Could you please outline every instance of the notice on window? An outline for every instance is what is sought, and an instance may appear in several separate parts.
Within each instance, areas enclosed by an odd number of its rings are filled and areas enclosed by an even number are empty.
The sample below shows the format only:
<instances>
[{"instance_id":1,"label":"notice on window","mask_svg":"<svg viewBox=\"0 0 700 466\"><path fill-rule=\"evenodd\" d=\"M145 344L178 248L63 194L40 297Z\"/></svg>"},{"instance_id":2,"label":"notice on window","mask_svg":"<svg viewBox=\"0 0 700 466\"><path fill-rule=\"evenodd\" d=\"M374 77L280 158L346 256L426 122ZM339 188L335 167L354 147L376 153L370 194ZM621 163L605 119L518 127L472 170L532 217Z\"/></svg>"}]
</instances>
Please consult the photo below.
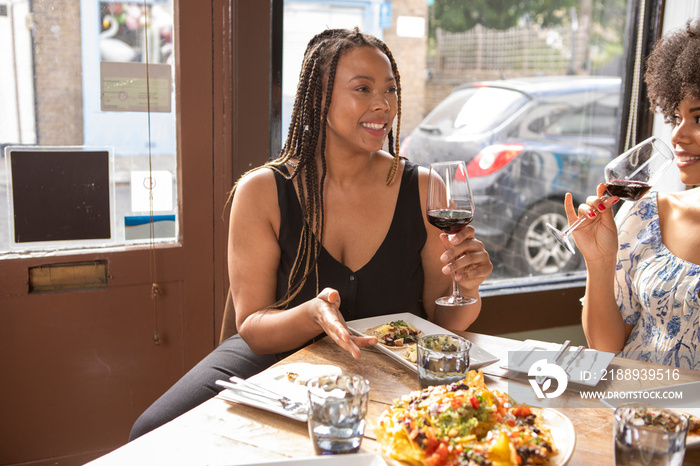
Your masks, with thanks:
<instances>
[{"instance_id":1,"label":"notice on window","mask_svg":"<svg viewBox=\"0 0 700 466\"><path fill-rule=\"evenodd\" d=\"M169 211L173 209L173 178L171 173L167 171L131 171L131 197L132 211L136 212L163 211Z\"/></svg>"},{"instance_id":2,"label":"notice on window","mask_svg":"<svg viewBox=\"0 0 700 466\"><path fill-rule=\"evenodd\" d=\"M426 26L424 17L419 17L400 16L397 18L396 31L397 37L418 38L423 38L425 35L425 30Z\"/></svg>"},{"instance_id":3,"label":"notice on window","mask_svg":"<svg viewBox=\"0 0 700 466\"><path fill-rule=\"evenodd\" d=\"M145 112L171 112L172 75L171 65L165 64L153 64L122 62L100 62L101 99L101 111Z\"/></svg>"}]
</instances>

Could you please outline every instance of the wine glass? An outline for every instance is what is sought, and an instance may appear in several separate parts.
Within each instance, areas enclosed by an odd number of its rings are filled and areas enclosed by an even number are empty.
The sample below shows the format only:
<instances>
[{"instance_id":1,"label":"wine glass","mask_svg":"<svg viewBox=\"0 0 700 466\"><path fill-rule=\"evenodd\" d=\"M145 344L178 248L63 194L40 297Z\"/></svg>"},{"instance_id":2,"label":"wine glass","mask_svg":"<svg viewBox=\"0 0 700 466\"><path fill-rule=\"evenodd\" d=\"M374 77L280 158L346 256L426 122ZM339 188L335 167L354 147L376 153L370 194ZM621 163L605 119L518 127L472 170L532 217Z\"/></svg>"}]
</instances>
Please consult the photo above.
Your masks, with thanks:
<instances>
[{"instance_id":1,"label":"wine glass","mask_svg":"<svg viewBox=\"0 0 700 466\"><path fill-rule=\"evenodd\" d=\"M656 137L652 136L633 147L617 157L607 164L604 171L606 190L602 197L617 196L624 200L635 202L642 198L660 178L673 161L674 153L665 143ZM575 250L570 238L573 231L586 220L586 216L582 215L576 221L562 232L550 224L546 224L547 228L562 245L571 253L575 255Z\"/></svg>"},{"instance_id":2,"label":"wine glass","mask_svg":"<svg viewBox=\"0 0 700 466\"><path fill-rule=\"evenodd\" d=\"M466 165L464 161L433 162L430 166L430 173L427 197L427 219L431 224L440 229L451 237L465 227L472 221L474 212L474 204L467 174ZM445 306L461 306L476 303L477 299L461 296L458 285L453 274L452 281L453 292L451 296L441 297L436 300L437 304Z\"/></svg>"}]
</instances>

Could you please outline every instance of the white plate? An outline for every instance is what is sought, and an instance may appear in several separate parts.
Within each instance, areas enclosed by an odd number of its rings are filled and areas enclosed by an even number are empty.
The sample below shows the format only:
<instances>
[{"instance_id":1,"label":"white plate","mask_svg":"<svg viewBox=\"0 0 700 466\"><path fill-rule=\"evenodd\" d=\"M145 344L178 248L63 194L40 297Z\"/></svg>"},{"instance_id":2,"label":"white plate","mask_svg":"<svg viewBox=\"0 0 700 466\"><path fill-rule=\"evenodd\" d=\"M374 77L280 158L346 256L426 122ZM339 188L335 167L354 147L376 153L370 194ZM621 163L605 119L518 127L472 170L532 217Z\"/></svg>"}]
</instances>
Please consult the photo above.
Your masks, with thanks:
<instances>
[{"instance_id":1,"label":"white plate","mask_svg":"<svg viewBox=\"0 0 700 466\"><path fill-rule=\"evenodd\" d=\"M549 466L563 466L567 464L571 458L575 449L576 439L575 429L570 419L560 412L550 408L541 408L531 407L532 411L543 419L544 424L551 432L554 444L557 449L557 453L551 456L546 464Z\"/></svg>"},{"instance_id":2,"label":"white plate","mask_svg":"<svg viewBox=\"0 0 700 466\"><path fill-rule=\"evenodd\" d=\"M550 408L538 408L530 407L533 411L543 416L544 424L550 429L555 445L557 449L557 453L550 458L547 464L551 466L561 466L566 465L573 455L576 441L575 429L570 419L558 411Z\"/></svg>"},{"instance_id":3,"label":"white plate","mask_svg":"<svg viewBox=\"0 0 700 466\"><path fill-rule=\"evenodd\" d=\"M388 466L385 461L379 454L361 453L354 454L334 455L319 456L304 458L298 458L271 462L257 463L253 463L257 466L273 466L277 465L292 466L313 466L320 465L347 466Z\"/></svg>"},{"instance_id":4,"label":"white plate","mask_svg":"<svg viewBox=\"0 0 700 466\"><path fill-rule=\"evenodd\" d=\"M660 388L645 389L629 393L627 398L601 398L601 402L611 408L616 408L621 404L628 402L639 402L659 407L671 409L700 418L700 381L673 385ZM695 448L700 447L700 434L696 433L688 436L686 440L686 446L690 448ZM670 392L682 392L682 398L663 398L663 393ZM652 398L646 393L658 393Z\"/></svg>"},{"instance_id":5,"label":"white plate","mask_svg":"<svg viewBox=\"0 0 700 466\"><path fill-rule=\"evenodd\" d=\"M390 322L398 320L402 320L409 323L424 333L424 335L437 334L442 334L457 335L436 325L429 321L410 313L399 313L394 314L355 320L347 322L348 328L357 335L363 335L367 329ZM473 344L470 350L470 369L477 369L499 361L497 357ZM407 360L400 355L401 348L396 349L392 349L381 344L374 345L381 351L413 371L417 372L416 364Z\"/></svg>"},{"instance_id":6,"label":"white plate","mask_svg":"<svg viewBox=\"0 0 700 466\"><path fill-rule=\"evenodd\" d=\"M249 378L249 381L283 395L294 401L308 403L308 396L305 382L316 375L331 374L338 374L343 371L338 367L331 365L318 365L306 363L291 363L270 368ZM302 422L306 422L308 418L306 413L292 413L283 409L281 404L262 398L226 389L217 396L226 400L241 403L281 415ZM289 373L297 374L296 382L291 381L288 377Z\"/></svg>"},{"instance_id":7,"label":"white plate","mask_svg":"<svg viewBox=\"0 0 700 466\"><path fill-rule=\"evenodd\" d=\"M603 352L590 349L586 349L576 357L567 370L570 377L568 382L589 386L597 385L615 354L611 352ZM536 362L543 359L553 360L562 344L545 342L534 340L525 340L521 346L511 352L515 352L500 367L507 370L527 374L531 366ZM578 347L570 347L566 354L560 358L558 365L564 368L573 355Z\"/></svg>"}]
</instances>

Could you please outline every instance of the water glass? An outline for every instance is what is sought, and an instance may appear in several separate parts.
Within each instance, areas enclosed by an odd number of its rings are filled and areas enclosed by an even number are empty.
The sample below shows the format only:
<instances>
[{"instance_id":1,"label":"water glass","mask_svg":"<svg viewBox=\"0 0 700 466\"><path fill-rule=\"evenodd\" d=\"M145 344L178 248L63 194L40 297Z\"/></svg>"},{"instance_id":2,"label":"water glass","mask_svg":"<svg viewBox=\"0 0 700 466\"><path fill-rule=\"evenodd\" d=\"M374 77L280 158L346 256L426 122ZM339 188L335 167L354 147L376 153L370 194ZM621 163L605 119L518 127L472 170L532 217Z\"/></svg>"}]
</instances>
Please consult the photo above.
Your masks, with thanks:
<instances>
[{"instance_id":1,"label":"water glass","mask_svg":"<svg viewBox=\"0 0 700 466\"><path fill-rule=\"evenodd\" d=\"M354 453L359 450L362 439L364 433L370 386L369 381L358 375L346 373L318 376L309 380L307 384L309 400L308 429L317 455Z\"/></svg>"},{"instance_id":2,"label":"water glass","mask_svg":"<svg viewBox=\"0 0 700 466\"><path fill-rule=\"evenodd\" d=\"M621 405L615 410L614 429L615 464L619 466L680 466L683 462L685 451L685 442L688 430L688 421L686 416L676 411L654 407L639 403L628 403Z\"/></svg>"},{"instance_id":3,"label":"water glass","mask_svg":"<svg viewBox=\"0 0 700 466\"><path fill-rule=\"evenodd\" d=\"M460 336L444 334L434 334L421 337L417 340L417 366L420 384L421 388L437 385L448 384L462 380L470 369L470 358L469 353L472 343Z\"/></svg>"}]
</instances>

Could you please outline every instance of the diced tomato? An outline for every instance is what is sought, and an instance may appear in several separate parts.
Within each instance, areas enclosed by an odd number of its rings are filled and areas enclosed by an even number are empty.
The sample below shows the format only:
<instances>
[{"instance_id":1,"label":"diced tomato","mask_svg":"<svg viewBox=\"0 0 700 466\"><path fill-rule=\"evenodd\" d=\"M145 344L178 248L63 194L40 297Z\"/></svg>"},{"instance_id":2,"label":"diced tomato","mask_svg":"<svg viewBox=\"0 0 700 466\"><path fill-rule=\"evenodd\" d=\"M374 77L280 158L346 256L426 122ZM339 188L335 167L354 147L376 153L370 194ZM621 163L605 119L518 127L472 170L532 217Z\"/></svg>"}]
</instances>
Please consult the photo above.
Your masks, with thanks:
<instances>
[{"instance_id":1,"label":"diced tomato","mask_svg":"<svg viewBox=\"0 0 700 466\"><path fill-rule=\"evenodd\" d=\"M439 440L435 436L433 429L427 428L424 431L426 438L423 443L425 452L427 457L434 452L439 446Z\"/></svg>"},{"instance_id":2,"label":"diced tomato","mask_svg":"<svg viewBox=\"0 0 700 466\"><path fill-rule=\"evenodd\" d=\"M427 466L434 466L443 465L449 453L447 447L445 443L440 443L440 444L433 454L426 458L425 462Z\"/></svg>"},{"instance_id":3,"label":"diced tomato","mask_svg":"<svg viewBox=\"0 0 700 466\"><path fill-rule=\"evenodd\" d=\"M479 409L479 403L478 399L474 396L473 395L470 399L470 402L473 408L475 409Z\"/></svg>"},{"instance_id":4,"label":"diced tomato","mask_svg":"<svg viewBox=\"0 0 700 466\"><path fill-rule=\"evenodd\" d=\"M532 413L531 409L527 406L518 406L520 407L516 407L511 410L512 414L517 417L523 417L531 415Z\"/></svg>"},{"instance_id":5,"label":"diced tomato","mask_svg":"<svg viewBox=\"0 0 700 466\"><path fill-rule=\"evenodd\" d=\"M505 422L508 426L513 427L517 424L516 423L514 419L506 419Z\"/></svg>"}]
</instances>

